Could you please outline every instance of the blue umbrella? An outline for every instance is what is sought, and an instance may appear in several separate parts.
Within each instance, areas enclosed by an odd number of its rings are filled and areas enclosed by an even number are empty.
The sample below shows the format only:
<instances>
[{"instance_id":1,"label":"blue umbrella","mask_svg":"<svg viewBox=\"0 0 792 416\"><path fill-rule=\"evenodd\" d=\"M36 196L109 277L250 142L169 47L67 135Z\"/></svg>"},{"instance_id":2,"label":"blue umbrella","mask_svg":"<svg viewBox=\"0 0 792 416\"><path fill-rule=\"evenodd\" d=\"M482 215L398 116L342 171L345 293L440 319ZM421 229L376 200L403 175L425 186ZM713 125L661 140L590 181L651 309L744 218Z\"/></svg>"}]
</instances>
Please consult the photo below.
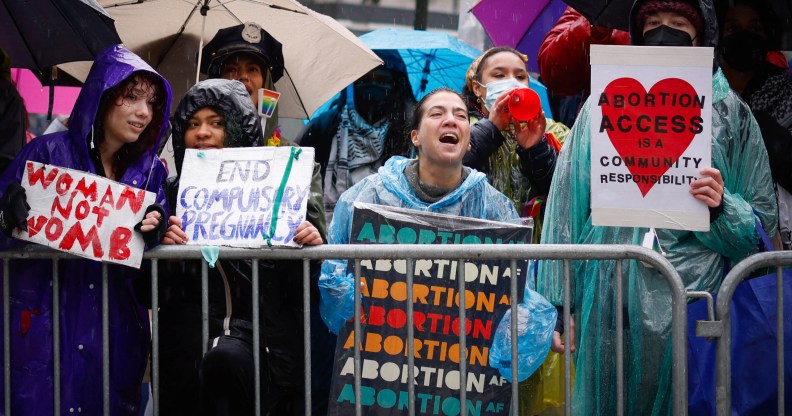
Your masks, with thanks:
<instances>
[{"instance_id":1,"label":"blue umbrella","mask_svg":"<svg viewBox=\"0 0 792 416\"><path fill-rule=\"evenodd\" d=\"M449 87L461 93L464 86L466 72L471 62L478 57L481 51L446 33L385 28L376 30L363 35L359 38L370 48L379 54L384 51L394 51L398 53L404 64L415 99L419 100L429 92L439 87Z\"/></svg>"},{"instance_id":2,"label":"blue umbrella","mask_svg":"<svg viewBox=\"0 0 792 416\"><path fill-rule=\"evenodd\" d=\"M550 105L548 96L547 89L543 84L531 76L529 74L529 87L533 90L539 95L542 107L545 113L545 116L549 118L554 118Z\"/></svg>"}]
</instances>

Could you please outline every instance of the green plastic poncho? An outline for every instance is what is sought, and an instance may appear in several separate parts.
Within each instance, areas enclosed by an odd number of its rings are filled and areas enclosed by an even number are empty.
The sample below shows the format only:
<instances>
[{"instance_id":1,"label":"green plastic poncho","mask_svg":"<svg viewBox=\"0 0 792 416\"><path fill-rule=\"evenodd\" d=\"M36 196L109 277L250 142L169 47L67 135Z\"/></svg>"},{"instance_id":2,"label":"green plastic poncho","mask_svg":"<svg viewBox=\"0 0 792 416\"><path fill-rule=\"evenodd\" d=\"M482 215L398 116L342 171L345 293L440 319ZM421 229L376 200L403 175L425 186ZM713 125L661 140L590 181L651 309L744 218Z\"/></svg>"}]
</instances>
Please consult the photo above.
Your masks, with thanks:
<instances>
[{"instance_id":1,"label":"green plastic poncho","mask_svg":"<svg viewBox=\"0 0 792 416\"><path fill-rule=\"evenodd\" d=\"M759 238L755 230L755 211L765 231L774 234L777 223L776 204L766 150L758 127L748 107L731 90L719 69L713 76L712 164L722 173L725 184L722 213L707 232L697 232L657 229L659 242L689 290L716 292L721 282L726 264L733 264L755 252ZM624 320L625 415L671 414L671 294L665 279L655 270L636 261L625 261L623 270ZM571 262L572 294L571 304L576 326L576 375L572 406L575 415L616 414L616 384L615 301L614 282L616 261L591 261ZM648 229L595 226L591 223L590 199L590 107L585 104L559 156L547 206L542 242L550 244L640 244ZM539 272L537 290L555 305L563 306L563 263L559 261L544 261Z\"/></svg>"}]
</instances>

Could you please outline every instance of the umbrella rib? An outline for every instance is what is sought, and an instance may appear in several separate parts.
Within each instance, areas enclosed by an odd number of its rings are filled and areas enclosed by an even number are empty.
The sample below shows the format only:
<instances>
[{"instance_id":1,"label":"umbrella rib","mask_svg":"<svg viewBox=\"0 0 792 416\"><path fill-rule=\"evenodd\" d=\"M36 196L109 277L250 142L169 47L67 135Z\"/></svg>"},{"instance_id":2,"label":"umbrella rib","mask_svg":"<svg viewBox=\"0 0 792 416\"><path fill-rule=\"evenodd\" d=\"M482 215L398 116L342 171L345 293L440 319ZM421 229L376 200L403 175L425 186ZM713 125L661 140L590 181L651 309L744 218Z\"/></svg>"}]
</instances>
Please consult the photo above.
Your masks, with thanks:
<instances>
[{"instance_id":1,"label":"umbrella rib","mask_svg":"<svg viewBox=\"0 0 792 416\"><path fill-rule=\"evenodd\" d=\"M32 60L36 68L41 68L41 65L35 57L32 52L30 45L25 37L21 35L23 33L21 29L17 23L16 19L11 18L13 15L10 10L8 5L3 1L2 3L6 10L6 12L13 23L16 29L17 33L19 33L20 37L23 41L26 49L29 53Z\"/></svg>"},{"instance_id":2,"label":"umbrella rib","mask_svg":"<svg viewBox=\"0 0 792 416\"><path fill-rule=\"evenodd\" d=\"M132 4L137 4L142 3L145 1L143 0L128 0L130 1L110 4L108 5L102 5L102 8L106 9L115 7L131 5Z\"/></svg>"},{"instance_id":3,"label":"umbrella rib","mask_svg":"<svg viewBox=\"0 0 792 416\"><path fill-rule=\"evenodd\" d=\"M300 11L281 6L264 1L261 2L249 0L232 0L226 3L229 3L235 1L242 1L248 3L252 3L257 4L264 3L268 5L269 7L274 9L286 11L307 15L308 13L304 11ZM223 7L225 4L224 2Z\"/></svg>"},{"instance_id":4,"label":"umbrella rib","mask_svg":"<svg viewBox=\"0 0 792 416\"><path fill-rule=\"evenodd\" d=\"M293 81L291 76L289 73L288 69L284 66L284 70L285 74L294 91L300 106L307 117L308 115L305 105L300 95L296 86ZM266 137L265 140L267 139Z\"/></svg>"},{"instance_id":5,"label":"umbrella rib","mask_svg":"<svg viewBox=\"0 0 792 416\"><path fill-rule=\"evenodd\" d=\"M79 35L82 40L83 45L85 45L90 55L92 55L95 59L95 54L91 47L88 46L90 40L88 36L88 32L83 31L80 27L74 27L71 19L67 19L61 9L61 5L55 2L52 2L53 6L69 25L73 32ZM120 43L122 41L115 30L116 37ZM114 28L115 20L108 16L113 22L113 26Z\"/></svg>"},{"instance_id":6,"label":"umbrella rib","mask_svg":"<svg viewBox=\"0 0 792 416\"><path fill-rule=\"evenodd\" d=\"M159 58L156 63L153 67L157 70L162 62L168 55L185 30L186 26L191 19L195 12L198 7L198 4L203 0L198 0L198 3L193 3L193 8L190 12L187 17L184 21L181 27L177 32L173 40L167 47L164 52ZM200 63L197 64L200 66Z\"/></svg>"}]
</instances>

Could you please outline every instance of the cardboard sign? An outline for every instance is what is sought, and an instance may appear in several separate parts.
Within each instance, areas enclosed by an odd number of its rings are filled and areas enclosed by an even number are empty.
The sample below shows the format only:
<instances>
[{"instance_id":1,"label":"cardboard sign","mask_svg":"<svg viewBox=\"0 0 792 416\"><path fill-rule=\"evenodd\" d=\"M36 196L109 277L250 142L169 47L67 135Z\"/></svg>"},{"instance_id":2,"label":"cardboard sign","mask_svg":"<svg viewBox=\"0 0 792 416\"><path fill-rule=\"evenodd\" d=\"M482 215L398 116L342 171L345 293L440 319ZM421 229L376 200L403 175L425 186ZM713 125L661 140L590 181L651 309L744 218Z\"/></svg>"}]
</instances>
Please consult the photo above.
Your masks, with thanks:
<instances>
[{"instance_id":1,"label":"cardboard sign","mask_svg":"<svg viewBox=\"0 0 792 416\"><path fill-rule=\"evenodd\" d=\"M488 364L489 352L497 326L511 303L510 291L511 277L510 261L472 261L464 264L467 347L468 355L459 353L459 302L456 260L416 260L414 276L414 343L415 407L417 415L459 414L459 359L467 361L466 406L471 415L510 415L510 383ZM362 370L361 403L364 415L402 415L407 413L408 395L406 288L406 260L370 260L361 262L362 298L362 333L360 337ZM462 244L469 243L514 244L531 243L532 227L373 205L356 203L350 239L350 244ZM355 414L354 373L354 325L351 320L339 331L328 415L337 416ZM517 261L518 297L522 300L528 261Z\"/></svg>"},{"instance_id":2,"label":"cardboard sign","mask_svg":"<svg viewBox=\"0 0 792 416\"><path fill-rule=\"evenodd\" d=\"M188 245L217 245L237 247L300 246L293 241L295 230L305 218L313 170L314 148L278 147L257 147L203 150L187 149L185 153L175 214L182 219L182 226L188 237Z\"/></svg>"},{"instance_id":3,"label":"cardboard sign","mask_svg":"<svg viewBox=\"0 0 792 416\"><path fill-rule=\"evenodd\" d=\"M154 193L132 187L98 176L84 172L27 160L21 184L26 191L27 202L31 206L27 221L28 231L14 230L14 237L91 259L121 264L140 268L144 246L142 236L134 230L134 226L143 219L146 208L155 202L156 197Z\"/></svg>"},{"instance_id":4,"label":"cardboard sign","mask_svg":"<svg viewBox=\"0 0 792 416\"><path fill-rule=\"evenodd\" d=\"M713 49L708 48L613 46L591 45L592 83L590 102L591 126L591 204L593 225L665 228L702 231L709 231L709 215L707 205L695 199L689 192L691 182L701 177L700 169L711 166L712 82Z\"/></svg>"}]
</instances>

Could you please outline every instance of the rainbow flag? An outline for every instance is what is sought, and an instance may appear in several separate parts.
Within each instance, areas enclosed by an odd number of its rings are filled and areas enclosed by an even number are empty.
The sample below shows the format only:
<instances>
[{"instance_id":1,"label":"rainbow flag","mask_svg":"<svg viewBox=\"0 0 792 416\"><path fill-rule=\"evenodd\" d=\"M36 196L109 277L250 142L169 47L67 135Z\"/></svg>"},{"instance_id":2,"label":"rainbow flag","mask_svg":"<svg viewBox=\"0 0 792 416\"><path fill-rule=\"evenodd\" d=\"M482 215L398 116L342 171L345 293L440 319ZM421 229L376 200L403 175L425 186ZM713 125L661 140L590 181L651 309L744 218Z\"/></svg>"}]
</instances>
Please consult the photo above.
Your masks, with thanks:
<instances>
[{"instance_id":1,"label":"rainbow flag","mask_svg":"<svg viewBox=\"0 0 792 416\"><path fill-rule=\"evenodd\" d=\"M275 91L262 88L258 90L258 110L259 114L263 117L270 118L274 112L278 101L281 94Z\"/></svg>"}]
</instances>

